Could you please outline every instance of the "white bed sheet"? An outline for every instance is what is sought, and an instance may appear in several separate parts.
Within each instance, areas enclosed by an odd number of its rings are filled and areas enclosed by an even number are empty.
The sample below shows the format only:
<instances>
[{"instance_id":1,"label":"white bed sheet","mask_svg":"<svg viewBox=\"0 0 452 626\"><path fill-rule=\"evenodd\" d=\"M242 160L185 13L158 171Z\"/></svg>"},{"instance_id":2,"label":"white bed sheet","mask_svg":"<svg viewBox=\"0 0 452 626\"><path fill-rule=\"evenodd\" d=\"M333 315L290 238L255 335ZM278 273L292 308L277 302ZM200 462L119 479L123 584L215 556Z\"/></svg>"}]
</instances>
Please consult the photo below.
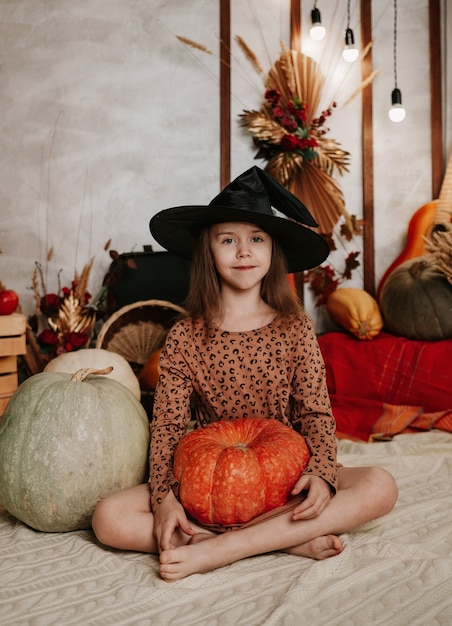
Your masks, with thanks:
<instances>
[{"instance_id":1,"label":"white bed sheet","mask_svg":"<svg viewBox=\"0 0 452 626\"><path fill-rule=\"evenodd\" d=\"M253 557L206 574L192 576L174 583L168 583L159 578L156 557L107 549L97 544L91 531L51 534L34 531L0 510L0 625L5 626L98 626L108 625L197 626L282 626L334 624L364 626L382 624L394 626L418 626L452 625L452 435L437 430L427 433L397 436L392 442L367 444L341 440L339 444L339 460L347 466L380 465L391 471L398 482L400 494L396 508L387 516L342 536L347 547L339 556L320 562L279 553Z\"/></svg>"}]
</instances>

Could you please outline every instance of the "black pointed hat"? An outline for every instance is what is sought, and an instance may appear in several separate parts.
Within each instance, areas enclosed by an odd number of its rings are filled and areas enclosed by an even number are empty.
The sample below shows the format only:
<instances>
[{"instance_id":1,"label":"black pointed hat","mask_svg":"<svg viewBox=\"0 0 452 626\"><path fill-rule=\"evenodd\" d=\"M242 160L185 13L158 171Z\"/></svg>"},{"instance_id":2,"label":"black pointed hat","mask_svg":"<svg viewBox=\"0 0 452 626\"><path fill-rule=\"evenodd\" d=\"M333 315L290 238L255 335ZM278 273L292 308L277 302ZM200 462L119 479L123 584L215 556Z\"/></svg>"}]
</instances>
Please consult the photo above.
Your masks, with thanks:
<instances>
[{"instance_id":1,"label":"black pointed hat","mask_svg":"<svg viewBox=\"0 0 452 626\"><path fill-rule=\"evenodd\" d=\"M278 241L287 258L289 272L296 272L312 268L322 263L329 255L329 246L323 238L311 229L318 226L316 222L304 204L275 179L258 167L254 166L240 175L223 189L208 205L192 205L175 207L160 211L150 220L150 230L156 241L169 251L187 258L191 258L194 243L201 229L211 224L227 222L246 222L256 224ZM276 215L272 207L285 215L286 217Z\"/></svg>"}]
</instances>

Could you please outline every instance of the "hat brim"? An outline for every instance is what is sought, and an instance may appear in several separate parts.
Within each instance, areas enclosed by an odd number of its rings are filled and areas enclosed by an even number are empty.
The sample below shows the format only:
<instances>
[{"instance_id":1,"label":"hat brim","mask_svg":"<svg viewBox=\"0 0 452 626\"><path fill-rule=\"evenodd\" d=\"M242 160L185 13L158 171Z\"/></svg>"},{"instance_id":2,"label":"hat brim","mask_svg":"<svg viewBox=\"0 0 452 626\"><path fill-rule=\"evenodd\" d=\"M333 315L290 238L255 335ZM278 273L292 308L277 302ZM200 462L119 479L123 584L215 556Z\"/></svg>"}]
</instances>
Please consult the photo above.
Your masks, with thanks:
<instances>
[{"instance_id":1,"label":"hat brim","mask_svg":"<svg viewBox=\"0 0 452 626\"><path fill-rule=\"evenodd\" d=\"M313 231L292 220L272 215L266 215L243 209L234 209L230 207L193 205L174 207L161 211L151 218L149 226L151 233L157 242L169 251L189 259L191 259L196 238L201 229L212 224L226 222L249 222L259 226L277 240L286 256L287 260L289 273L303 271L320 265L327 257L329 253L329 246L325 239Z\"/></svg>"}]
</instances>

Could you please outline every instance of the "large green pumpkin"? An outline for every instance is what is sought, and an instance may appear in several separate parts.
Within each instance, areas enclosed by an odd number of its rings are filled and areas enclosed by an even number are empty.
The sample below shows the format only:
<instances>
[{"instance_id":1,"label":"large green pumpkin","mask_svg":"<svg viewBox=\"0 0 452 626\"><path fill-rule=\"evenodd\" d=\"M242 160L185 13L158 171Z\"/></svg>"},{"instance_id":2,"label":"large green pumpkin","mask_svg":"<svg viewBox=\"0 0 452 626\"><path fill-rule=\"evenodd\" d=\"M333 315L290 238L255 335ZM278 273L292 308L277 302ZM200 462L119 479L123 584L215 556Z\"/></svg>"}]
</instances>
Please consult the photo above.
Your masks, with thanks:
<instances>
[{"instance_id":1,"label":"large green pumpkin","mask_svg":"<svg viewBox=\"0 0 452 626\"><path fill-rule=\"evenodd\" d=\"M75 379L70 374L58 372L42 372L31 377L21 384L9 402L0 423L0 502L9 513L33 528L49 532L58 532L89 528L94 507L101 498L145 481L147 477L149 436L149 424L145 410L132 393L122 384L110 378L92 375Z\"/></svg>"},{"instance_id":2,"label":"large green pumpkin","mask_svg":"<svg viewBox=\"0 0 452 626\"><path fill-rule=\"evenodd\" d=\"M444 273L435 267L433 258L428 255L404 262L390 274L385 283L380 298L380 306L386 327L390 332L407 338L428 341L442 340L452 338L452 286L448 281Z\"/></svg>"}]
</instances>

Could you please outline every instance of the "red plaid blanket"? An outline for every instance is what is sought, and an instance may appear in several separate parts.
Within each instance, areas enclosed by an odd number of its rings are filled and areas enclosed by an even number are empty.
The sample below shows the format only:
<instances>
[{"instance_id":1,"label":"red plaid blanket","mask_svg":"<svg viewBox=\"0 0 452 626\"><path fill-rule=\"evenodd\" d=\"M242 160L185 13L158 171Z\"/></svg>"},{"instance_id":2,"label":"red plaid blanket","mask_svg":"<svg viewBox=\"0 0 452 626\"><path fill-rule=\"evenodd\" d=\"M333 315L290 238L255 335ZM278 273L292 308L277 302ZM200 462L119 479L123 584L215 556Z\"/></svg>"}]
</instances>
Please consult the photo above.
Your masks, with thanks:
<instances>
[{"instance_id":1,"label":"red plaid blanket","mask_svg":"<svg viewBox=\"0 0 452 626\"><path fill-rule=\"evenodd\" d=\"M439 428L452 431L452 340L433 342L416 341L394 336L383 332L371 341L361 341L346 333L332 332L319 336L319 342L325 361L328 387L337 424L338 436L347 436L367 441L371 438L387 438L400 432L412 432L434 428Z\"/></svg>"}]
</instances>

